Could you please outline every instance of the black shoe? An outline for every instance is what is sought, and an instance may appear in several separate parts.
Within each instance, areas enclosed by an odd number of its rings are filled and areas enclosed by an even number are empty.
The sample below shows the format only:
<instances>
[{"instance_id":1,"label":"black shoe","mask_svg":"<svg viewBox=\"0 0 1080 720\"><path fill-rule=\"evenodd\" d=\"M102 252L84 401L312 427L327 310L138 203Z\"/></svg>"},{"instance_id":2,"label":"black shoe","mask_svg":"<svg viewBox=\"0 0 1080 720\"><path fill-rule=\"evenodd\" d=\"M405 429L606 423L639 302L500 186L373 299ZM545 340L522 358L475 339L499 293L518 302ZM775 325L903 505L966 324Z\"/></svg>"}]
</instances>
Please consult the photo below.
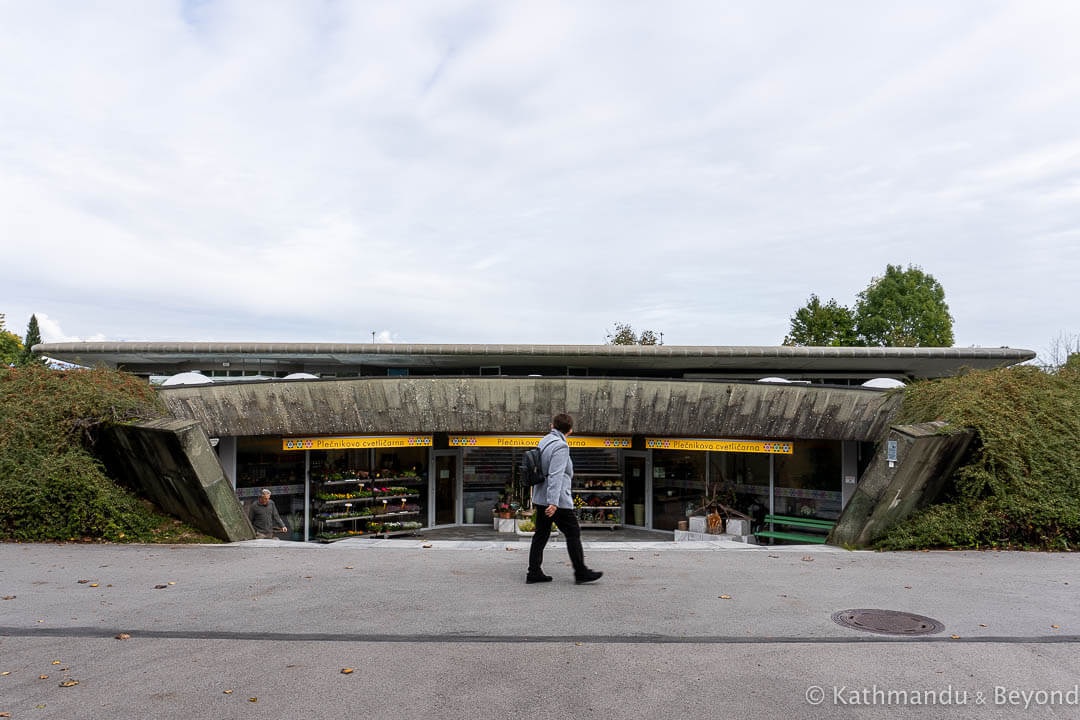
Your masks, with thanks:
<instances>
[{"instance_id":1,"label":"black shoe","mask_svg":"<svg viewBox=\"0 0 1080 720\"><path fill-rule=\"evenodd\" d=\"M576 575L576 584L582 584L598 580L603 576L603 572L592 570L586 570L582 573Z\"/></svg>"},{"instance_id":2,"label":"black shoe","mask_svg":"<svg viewBox=\"0 0 1080 720\"><path fill-rule=\"evenodd\" d=\"M530 584L548 582L552 581L553 578L540 572L536 574L531 573L527 574L526 583Z\"/></svg>"}]
</instances>

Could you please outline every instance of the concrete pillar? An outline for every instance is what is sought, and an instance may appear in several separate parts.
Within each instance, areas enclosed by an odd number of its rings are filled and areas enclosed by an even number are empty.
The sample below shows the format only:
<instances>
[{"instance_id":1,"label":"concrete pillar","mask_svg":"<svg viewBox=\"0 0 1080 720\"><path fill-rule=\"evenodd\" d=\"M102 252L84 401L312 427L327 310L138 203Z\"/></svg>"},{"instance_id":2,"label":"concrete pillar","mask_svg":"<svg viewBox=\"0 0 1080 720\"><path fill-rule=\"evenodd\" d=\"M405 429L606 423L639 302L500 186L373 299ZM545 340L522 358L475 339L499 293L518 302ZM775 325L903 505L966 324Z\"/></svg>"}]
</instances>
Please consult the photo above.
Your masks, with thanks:
<instances>
[{"instance_id":1,"label":"concrete pillar","mask_svg":"<svg viewBox=\"0 0 1080 720\"><path fill-rule=\"evenodd\" d=\"M221 465L234 490L237 484L237 437L221 437L218 441L216 448Z\"/></svg>"},{"instance_id":2,"label":"concrete pillar","mask_svg":"<svg viewBox=\"0 0 1080 720\"><path fill-rule=\"evenodd\" d=\"M858 480L858 441L842 441L842 508L846 507L850 499L854 495Z\"/></svg>"}]
</instances>

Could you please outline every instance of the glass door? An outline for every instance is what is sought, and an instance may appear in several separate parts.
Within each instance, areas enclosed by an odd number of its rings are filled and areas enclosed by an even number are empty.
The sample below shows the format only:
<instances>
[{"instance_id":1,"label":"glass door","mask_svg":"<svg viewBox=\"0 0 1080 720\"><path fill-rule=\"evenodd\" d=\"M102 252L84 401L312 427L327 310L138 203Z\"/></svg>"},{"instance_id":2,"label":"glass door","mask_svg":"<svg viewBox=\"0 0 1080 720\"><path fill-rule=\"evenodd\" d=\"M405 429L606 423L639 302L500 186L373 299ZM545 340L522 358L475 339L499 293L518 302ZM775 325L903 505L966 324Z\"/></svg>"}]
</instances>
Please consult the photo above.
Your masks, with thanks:
<instances>
[{"instance_id":1,"label":"glass door","mask_svg":"<svg viewBox=\"0 0 1080 720\"><path fill-rule=\"evenodd\" d=\"M459 451L455 450L447 452L434 452L434 525L451 525L457 522L458 489L459 483Z\"/></svg>"},{"instance_id":2,"label":"glass door","mask_svg":"<svg viewBox=\"0 0 1080 720\"><path fill-rule=\"evenodd\" d=\"M625 521L628 526L646 527L646 497L647 457L646 453L632 453L627 451L623 453L623 479L625 491Z\"/></svg>"}]
</instances>

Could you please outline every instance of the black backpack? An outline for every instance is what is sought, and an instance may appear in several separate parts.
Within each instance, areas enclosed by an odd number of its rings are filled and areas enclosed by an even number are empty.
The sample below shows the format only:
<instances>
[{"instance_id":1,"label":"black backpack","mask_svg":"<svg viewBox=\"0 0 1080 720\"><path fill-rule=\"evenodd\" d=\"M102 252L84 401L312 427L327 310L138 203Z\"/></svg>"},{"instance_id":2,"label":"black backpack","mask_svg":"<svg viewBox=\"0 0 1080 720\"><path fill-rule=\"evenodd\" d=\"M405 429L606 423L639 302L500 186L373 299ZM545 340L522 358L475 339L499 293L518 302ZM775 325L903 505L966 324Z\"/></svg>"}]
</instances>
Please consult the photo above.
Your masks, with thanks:
<instances>
[{"instance_id":1,"label":"black backpack","mask_svg":"<svg viewBox=\"0 0 1080 720\"><path fill-rule=\"evenodd\" d=\"M542 462L543 458L541 449L538 447L526 451L523 455L520 464L522 482L528 487L534 486L542 483L546 481L547 475L542 466ZM545 448L549 446L554 443L549 443Z\"/></svg>"}]
</instances>

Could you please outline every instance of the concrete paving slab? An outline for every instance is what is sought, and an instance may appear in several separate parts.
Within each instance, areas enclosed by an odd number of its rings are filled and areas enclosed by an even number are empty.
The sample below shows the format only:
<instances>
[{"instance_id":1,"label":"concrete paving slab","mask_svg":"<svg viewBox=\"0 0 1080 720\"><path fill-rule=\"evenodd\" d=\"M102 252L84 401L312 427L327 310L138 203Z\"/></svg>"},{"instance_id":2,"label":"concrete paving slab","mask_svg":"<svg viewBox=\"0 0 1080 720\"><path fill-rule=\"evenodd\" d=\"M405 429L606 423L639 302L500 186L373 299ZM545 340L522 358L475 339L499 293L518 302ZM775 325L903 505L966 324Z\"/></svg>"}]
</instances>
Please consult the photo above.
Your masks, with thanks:
<instances>
[{"instance_id":1,"label":"concrete paving slab","mask_svg":"<svg viewBox=\"0 0 1080 720\"><path fill-rule=\"evenodd\" d=\"M973 718L1014 716L1025 708L993 701L994 689L1065 692L1079 681L1080 555L1031 553L854 553L822 550L758 551L675 550L672 544L596 550L586 558L606 575L596 584L576 586L563 549L549 548L545 567L555 580L544 585L524 585L527 544L431 548L348 545L309 547L263 541L227 546L0 545L0 599L0 629L0 673L0 710L18 718L357 717L582 717L850 717ZM927 615L944 623L944 632L920 639L864 634L832 623L831 613L848 608L885 608ZM984 704L952 704L947 708L875 703L853 706L836 700L835 691L875 689L984 692ZM1035 710L1051 717L1076 717L1078 706L1043 704ZM58 687L64 678L79 679L79 686Z\"/></svg>"}]
</instances>

